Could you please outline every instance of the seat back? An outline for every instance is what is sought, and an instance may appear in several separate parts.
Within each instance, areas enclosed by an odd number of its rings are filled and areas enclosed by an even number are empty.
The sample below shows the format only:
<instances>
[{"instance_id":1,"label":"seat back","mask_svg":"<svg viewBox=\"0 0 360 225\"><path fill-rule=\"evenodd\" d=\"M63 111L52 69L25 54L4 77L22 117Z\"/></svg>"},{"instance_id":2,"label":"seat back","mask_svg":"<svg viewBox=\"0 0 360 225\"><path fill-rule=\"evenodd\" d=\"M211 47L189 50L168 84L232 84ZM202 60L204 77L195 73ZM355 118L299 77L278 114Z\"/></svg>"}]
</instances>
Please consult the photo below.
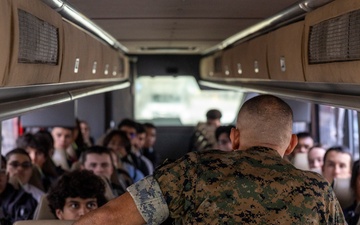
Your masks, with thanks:
<instances>
[{"instance_id":1,"label":"seat back","mask_svg":"<svg viewBox=\"0 0 360 225\"><path fill-rule=\"evenodd\" d=\"M47 195L43 195L34 213L33 219L36 220L52 220L57 219L53 213L52 213L47 199Z\"/></svg>"},{"instance_id":2,"label":"seat back","mask_svg":"<svg viewBox=\"0 0 360 225\"><path fill-rule=\"evenodd\" d=\"M294 156L294 158L292 160L293 165L297 168L303 170L309 170L308 155L307 153L296 153Z\"/></svg>"},{"instance_id":3,"label":"seat back","mask_svg":"<svg viewBox=\"0 0 360 225\"><path fill-rule=\"evenodd\" d=\"M348 178L338 178L334 179L334 181L333 188L336 196L342 208L344 209L350 206L354 203L355 197L355 196L350 186L350 182L351 178L350 177Z\"/></svg>"},{"instance_id":4,"label":"seat back","mask_svg":"<svg viewBox=\"0 0 360 225\"><path fill-rule=\"evenodd\" d=\"M74 221L60 220L28 220L24 221L18 221L13 224L15 225L69 225L73 224Z\"/></svg>"}]
</instances>

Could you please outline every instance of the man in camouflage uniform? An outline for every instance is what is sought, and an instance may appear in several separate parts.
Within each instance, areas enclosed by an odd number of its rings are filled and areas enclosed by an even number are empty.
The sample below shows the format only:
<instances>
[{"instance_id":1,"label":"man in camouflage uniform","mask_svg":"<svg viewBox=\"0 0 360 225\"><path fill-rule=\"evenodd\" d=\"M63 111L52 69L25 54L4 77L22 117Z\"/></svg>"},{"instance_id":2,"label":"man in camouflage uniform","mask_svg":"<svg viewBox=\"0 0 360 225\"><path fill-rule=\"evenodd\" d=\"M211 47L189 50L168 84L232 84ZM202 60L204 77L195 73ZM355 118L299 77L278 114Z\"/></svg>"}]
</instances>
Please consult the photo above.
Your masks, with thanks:
<instances>
[{"instance_id":1,"label":"man in camouflage uniform","mask_svg":"<svg viewBox=\"0 0 360 225\"><path fill-rule=\"evenodd\" d=\"M231 137L233 148L240 150L231 152L210 151L189 153L175 162L164 165L155 171L153 176L149 176L128 188L128 192L96 211L85 216L76 225L95 224L149 224L159 224L169 216L175 219L178 224L345 224L341 208L328 182L316 173L298 170L282 157L286 154L290 154L297 143L297 136L292 134L292 112L289 106L278 98L268 95L262 95L249 100L242 107L238 115L237 128L232 130Z\"/></svg>"}]
</instances>

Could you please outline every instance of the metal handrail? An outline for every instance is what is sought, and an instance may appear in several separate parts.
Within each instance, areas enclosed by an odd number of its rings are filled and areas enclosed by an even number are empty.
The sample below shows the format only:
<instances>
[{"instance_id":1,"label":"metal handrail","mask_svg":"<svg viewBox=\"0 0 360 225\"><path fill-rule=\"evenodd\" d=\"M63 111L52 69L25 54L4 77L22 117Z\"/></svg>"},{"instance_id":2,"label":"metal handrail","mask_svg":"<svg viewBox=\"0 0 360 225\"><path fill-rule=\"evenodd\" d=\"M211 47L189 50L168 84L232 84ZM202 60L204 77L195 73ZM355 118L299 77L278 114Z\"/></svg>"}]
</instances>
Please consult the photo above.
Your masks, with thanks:
<instances>
[{"instance_id":1,"label":"metal handrail","mask_svg":"<svg viewBox=\"0 0 360 225\"><path fill-rule=\"evenodd\" d=\"M228 47L237 43L243 42L261 35L281 26L288 24L304 16L308 12L320 7L333 1L334 0L303 0L268 18L233 35L216 45L202 52L203 55L207 55L224 49Z\"/></svg>"}]
</instances>

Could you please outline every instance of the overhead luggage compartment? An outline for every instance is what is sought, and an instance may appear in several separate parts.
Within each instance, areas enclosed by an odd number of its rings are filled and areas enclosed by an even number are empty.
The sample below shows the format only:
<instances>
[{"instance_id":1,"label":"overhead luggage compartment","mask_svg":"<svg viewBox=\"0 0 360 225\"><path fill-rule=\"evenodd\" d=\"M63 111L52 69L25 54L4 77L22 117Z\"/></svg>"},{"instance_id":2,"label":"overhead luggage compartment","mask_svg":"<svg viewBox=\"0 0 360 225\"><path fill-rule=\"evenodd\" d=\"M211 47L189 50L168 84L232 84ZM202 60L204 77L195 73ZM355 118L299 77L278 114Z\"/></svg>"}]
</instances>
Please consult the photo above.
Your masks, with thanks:
<instances>
[{"instance_id":1,"label":"overhead luggage compartment","mask_svg":"<svg viewBox=\"0 0 360 225\"><path fill-rule=\"evenodd\" d=\"M0 51L1 52L0 57L0 86L4 86L4 79L9 69L10 50L11 44L11 9L10 0L3 0L1 1L0 2Z\"/></svg>"},{"instance_id":2,"label":"overhead luggage compartment","mask_svg":"<svg viewBox=\"0 0 360 225\"><path fill-rule=\"evenodd\" d=\"M302 53L304 24L304 20L284 27L272 32L268 34L267 61L268 59L269 75L271 80L288 81L305 81L304 73L302 63Z\"/></svg>"},{"instance_id":3,"label":"overhead luggage compartment","mask_svg":"<svg viewBox=\"0 0 360 225\"><path fill-rule=\"evenodd\" d=\"M96 53L96 45L92 47L93 42L89 42L90 39L86 33L82 29L71 23L63 20L64 34L64 57L65 55L61 71L60 82L80 81L92 78L94 60L93 58Z\"/></svg>"},{"instance_id":4,"label":"overhead luggage compartment","mask_svg":"<svg viewBox=\"0 0 360 225\"><path fill-rule=\"evenodd\" d=\"M207 56L201 59L200 64L200 75L202 79L208 79L214 75L214 66L213 64L214 60L212 55L208 56Z\"/></svg>"},{"instance_id":5,"label":"overhead luggage compartment","mask_svg":"<svg viewBox=\"0 0 360 225\"><path fill-rule=\"evenodd\" d=\"M267 65L267 57L266 53L267 47L267 37L268 36L265 35L258 37L248 42L246 51L246 55L245 62L243 70L244 70L244 78L261 79L269 79L269 77Z\"/></svg>"},{"instance_id":6,"label":"overhead luggage compartment","mask_svg":"<svg viewBox=\"0 0 360 225\"><path fill-rule=\"evenodd\" d=\"M305 27L304 68L306 81L317 82L344 83L360 83L360 78L359 74L360 68L360 8L360 1L348 0L337 0L309 13L305 18Z\"/></svg>"},{"instance_id":7,"label":"overhead luggage compartment","mask_svg":"<svg viewBox=\"0 0 360 225\"><path fill-rule=\"evenodd\" d=\"M6 77L4 82L6 86L12 86L58 82L62 60L62 50L63 41L62 19L59 14L40 1L28 0L12 0L12 32L11 30L12 37L10 70ZM3 5L8 1L1 1ZM5 16L2 12L1 16Z\"/></svg>"},{"instance_id":8,"label":"overhead luggage compartment","mask_svg":"<svg viewBox=\"0 0 360 225\"><path fill-rule=\"evenodd\" d=\"M246 52L248 43L243 43L234 47L233 48L233 61L232 65L233 65L234 76L238 78L244 78L244 67L251 69L250 66L245 67L245 62L246 64L248 61ZM249 74L250 72L248 71L247 73Z\"/></svg>"}]
</instances>

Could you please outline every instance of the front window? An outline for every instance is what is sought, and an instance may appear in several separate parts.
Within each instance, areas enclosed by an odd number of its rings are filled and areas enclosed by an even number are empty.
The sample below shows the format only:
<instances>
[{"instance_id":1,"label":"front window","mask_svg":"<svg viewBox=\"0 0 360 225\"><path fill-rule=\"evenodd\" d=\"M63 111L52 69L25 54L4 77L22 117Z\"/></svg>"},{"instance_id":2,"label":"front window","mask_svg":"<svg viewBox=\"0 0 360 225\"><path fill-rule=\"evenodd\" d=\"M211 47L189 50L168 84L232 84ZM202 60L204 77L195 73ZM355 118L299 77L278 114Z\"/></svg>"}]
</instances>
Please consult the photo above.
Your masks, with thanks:
<instances>
[{"instance_id":1,"label":"front window","mask_svg":"<svg viewBox=\"0 0 360 225\"><path fill-rule=\"evenodd\" d=\"M205 114L210 109L219 109L222 113L221 123L228 124L234 122L243 94L235 91L211 90L201 90L193 76L166 76L152 77L144 76L137 79L135 83L135 88L136 92L135 99L135 119L139 121L151 121L158 125L195 125L200 121L205 121Z\"/></svg>"}]
</instances>

